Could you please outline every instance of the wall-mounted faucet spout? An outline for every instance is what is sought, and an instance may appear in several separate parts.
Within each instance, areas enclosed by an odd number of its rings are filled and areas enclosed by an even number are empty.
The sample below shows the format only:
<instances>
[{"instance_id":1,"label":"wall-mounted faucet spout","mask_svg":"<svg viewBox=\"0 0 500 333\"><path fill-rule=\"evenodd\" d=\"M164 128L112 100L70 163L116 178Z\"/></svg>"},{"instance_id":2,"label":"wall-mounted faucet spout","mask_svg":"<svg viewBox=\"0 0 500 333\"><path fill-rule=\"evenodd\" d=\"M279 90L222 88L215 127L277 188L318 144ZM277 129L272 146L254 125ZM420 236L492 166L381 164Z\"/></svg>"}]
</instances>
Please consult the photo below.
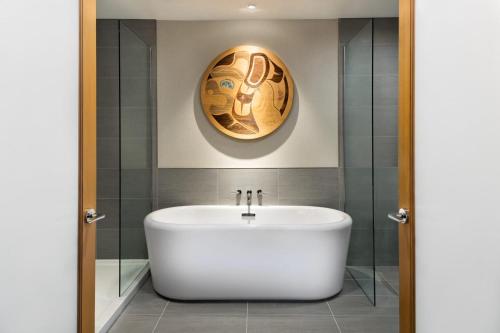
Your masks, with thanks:
<instances>
[{"instance_id":1,"label":"wall-mounted faucet spout","mask_svg":"<svg viewBox=\"0 0 500 333\"><path fill-rule=\"evenodd\" d=\"M255 213L251 213L250 210L251 205L252 201L252 192L251 190L247 190L247 212L242 214L243 217L254 217L255 215Z\"/></svg>"}]
</instances>

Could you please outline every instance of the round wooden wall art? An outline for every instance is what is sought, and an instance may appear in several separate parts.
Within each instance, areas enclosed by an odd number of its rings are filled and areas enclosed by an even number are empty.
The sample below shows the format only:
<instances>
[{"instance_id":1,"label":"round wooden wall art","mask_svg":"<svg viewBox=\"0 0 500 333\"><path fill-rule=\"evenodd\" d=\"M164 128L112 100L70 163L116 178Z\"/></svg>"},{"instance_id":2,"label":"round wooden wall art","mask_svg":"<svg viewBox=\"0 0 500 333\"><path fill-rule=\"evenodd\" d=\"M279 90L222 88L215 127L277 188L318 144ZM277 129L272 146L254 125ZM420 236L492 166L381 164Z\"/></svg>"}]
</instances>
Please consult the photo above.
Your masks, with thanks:
<instances>
[{"instance_id":1,"label":"round wooden wall art","mask_svg":"<svg viewBox=\"0 0 500 333\"><path fill-rule=\"evenodd\" d=\"M209 120L218 130L231 137L245 140L260 138L270 134L282 125L289 113L293 104L294 86L293 80L285 65L276 55L268 50L259 47L246 45L229 49L218 56L209 66L202 79L200 92L202 107Z\"/></svg>"}]
</instances>

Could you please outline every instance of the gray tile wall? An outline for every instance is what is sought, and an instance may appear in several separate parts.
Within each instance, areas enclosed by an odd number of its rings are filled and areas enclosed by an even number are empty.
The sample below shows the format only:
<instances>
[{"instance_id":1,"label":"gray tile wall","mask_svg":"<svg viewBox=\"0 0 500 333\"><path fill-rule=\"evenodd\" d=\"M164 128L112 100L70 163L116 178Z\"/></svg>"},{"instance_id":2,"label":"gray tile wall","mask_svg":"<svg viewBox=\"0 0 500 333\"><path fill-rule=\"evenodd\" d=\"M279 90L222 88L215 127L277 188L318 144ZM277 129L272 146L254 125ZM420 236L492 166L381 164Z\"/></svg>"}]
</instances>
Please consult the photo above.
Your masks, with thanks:
<instances>
[{"instance_id":1,"label":"gray tile wall","mask_svg":"<svg viewBox=\"0 0 500 333\"><path fill-rule=\"evenodd\" d=\"M150 58L155 53L156 41L156 22L152 20L121 20L120 39L120 71L121 107L120 111L121 159L121 198L120 255L122 259L148 258L143 222L145 216L153 210L153 140L153 130L155 115L155 97L150 94L155 94L156 89L152 87L156 81L155 60Z\"/></svg>"},{"instance_id":2,"label":"gray tile wall","mask_svg":"<svg viewBox=\"0 0 500 333\"><path fill-rule=\"evenodd\" d=\"M240 189L244 192L249 189L255 192L259 189L264 191L263 205L311 205L335 208L339 208L338 168L261 169L173 169L159 168L158 195L159 208L170 207L180 205L215 204L233 205L237 204L235 190Z\"/></svg>"},{"instance_id":3,"label":"gray tile wall","mask_svg":"<svg viewBox=\"0 0 500 333\"><path fill-rule=\"evenodd\" d=\"M387 219L387 213L396 210L398 206L398 85L398 18L379 18L374 20L373 47L373 73L374 77L373 88L373 115L374 125L373 129L374 165L373 181L374 185L374 212L375 234L375 264L379 266L387 266L398 265L398 224Z\"/></svg>"},{"instance_id":4,"label":"gray tile wall","mask_svg":"<svg viewBox=\"0 0 500 333\"><path fill-rule=\"evenodd\" d=\"M121 20L129 31L122 31L119 44L119 20L97 20L97 27L97 210L107 215L107 219L97 225L97 259L131 258L146 258L147 254L142 220L153 208L153 178L155 173L152 166L156 164L155 148L156 90L156 31L155 20ZM151 75L150 79L147 66L149 53L148 47L152 47ZM150 100L149 83L153 94ZM143 41L147 46L143 47Z\"/></svg>"},{"instance_id":5,"label":"gray tile wall","mask_svg":"<svg viewBox=\"0 0 500 333\"><path fill-rule=\"evenodd\" d=\"M341 46L346 46L345 74L342 78L344 86L342 118L343 148L343 180L345 189L343 206L353 219L353 228L348 261L348 265L372 265L374 258L377 265L398 265L398 244L397 225L388 221L386 215L398 207L397 124L398 96L398 21L394 18L378 18L373 20L373 26L370 19L349 19L340 21L340 34Z\"/></svg>"},{"instance_id":6,"label":"gray tile wall","mask_svg":"<svg viewBox=\"0 0 500 333\"><path fill-rule=\"evenodd\" d=\"M97 26L97 159L97 210L106 214L107 218L101 223L97 223L97 259L119 259L119 218L120 166L119 113L119 77L118 20L97 20Z\"/></svg>"},{"instance_id":7,"label":"gray tile wall","mask_svg":"<svg viewBox=\"0 0 500 333\"><path fill-rule=\"evenodd\" d=\"M372 120L372 27L370 19L348 19L340 21L340 35L341 45L343 50L342 54L344 67L342 71L343 75L343 102L341 110L343 118L342 126L343 138L343 153L344 199L343 206L345 210L353 219L353 224L348 259L348 265L369 266L373 264L373 227L372 162Z\"/></svg>"}]
</instances>

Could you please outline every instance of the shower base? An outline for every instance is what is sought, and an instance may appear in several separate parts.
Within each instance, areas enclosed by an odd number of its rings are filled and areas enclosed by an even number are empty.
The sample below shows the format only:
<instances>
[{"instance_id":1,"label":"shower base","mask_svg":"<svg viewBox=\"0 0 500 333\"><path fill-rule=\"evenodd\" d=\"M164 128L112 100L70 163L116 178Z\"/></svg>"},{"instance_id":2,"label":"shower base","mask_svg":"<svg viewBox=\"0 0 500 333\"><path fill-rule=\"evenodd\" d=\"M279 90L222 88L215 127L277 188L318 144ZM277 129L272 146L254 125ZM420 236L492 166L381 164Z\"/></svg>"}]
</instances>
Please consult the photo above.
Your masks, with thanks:
<instances>
[{"instance_id":1,"label":"shower base","mask_svg":"<svg viewBox=\"0 0 500 333\"><path fill-rule=\"evenodd\" d=\"M95 327L95 333L107 332L114 322L142 285L149 275L149 267L148 260L144 259L134 259L122 260L122 281L131 284L123 295L119 297L119 281L120 277L119 270L119 259L98 259L96 263Z\"/></svg>"}]
</instances>

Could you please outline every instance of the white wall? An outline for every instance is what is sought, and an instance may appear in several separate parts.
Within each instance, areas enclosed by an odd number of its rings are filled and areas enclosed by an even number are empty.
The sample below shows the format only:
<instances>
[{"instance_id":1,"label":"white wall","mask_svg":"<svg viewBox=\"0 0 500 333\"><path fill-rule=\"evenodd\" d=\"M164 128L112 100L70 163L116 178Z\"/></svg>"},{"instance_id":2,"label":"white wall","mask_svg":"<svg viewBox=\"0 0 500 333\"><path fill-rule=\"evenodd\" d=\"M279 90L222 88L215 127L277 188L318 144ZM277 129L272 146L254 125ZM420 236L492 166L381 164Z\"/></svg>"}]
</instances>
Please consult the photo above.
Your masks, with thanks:
<instances>
[{"instance_id":1,"label":"white wall","mask_svg":"<svg viewBox=\"0 0 500 333\"><path fill-rule=\"evenodd\" d=\"M336 20L275 20L271 21L202 21L196 22L158 21L157 27L158 65L158 157L159 167L196 168L277 168L300 167L338 167L337 93L338 69L338 29ZM202 111L199 96L199 81L206 68L217 55L229 48L244 44L250 44L265 47L275 52L288 67L294 79L296 90L293 108L283 125L271 135L259 140L245 142L232 139L219 132L211 125Z\"/></svg>"},{"instance_id":2,"label":"white wall","mask_svg":"<svg viewBox=\"0 0 500 333\"><path fill-rule=\"evenodd\" d=\"M0 161L0 205L2 217L0 223L0 332L10 333L31 332L56 332L65 333L76 332L77 266L78 110L78 82L79 0L24 0L20 1L2 1L0 16L1 51L0 56Z\"/></svg>"},{"instance_id":3,"label":"white wall","mask_svg":"<svg viewBox=\"0 0 500 333\"><path fill-rule=\"evenodd\" d=\"M500 3L496 0L468 1L416 0L416 173L416 241L417 333L424 333L496 333L500 332L500 215L498 211L500 200Z\"/></svg>"}]
</instances>

